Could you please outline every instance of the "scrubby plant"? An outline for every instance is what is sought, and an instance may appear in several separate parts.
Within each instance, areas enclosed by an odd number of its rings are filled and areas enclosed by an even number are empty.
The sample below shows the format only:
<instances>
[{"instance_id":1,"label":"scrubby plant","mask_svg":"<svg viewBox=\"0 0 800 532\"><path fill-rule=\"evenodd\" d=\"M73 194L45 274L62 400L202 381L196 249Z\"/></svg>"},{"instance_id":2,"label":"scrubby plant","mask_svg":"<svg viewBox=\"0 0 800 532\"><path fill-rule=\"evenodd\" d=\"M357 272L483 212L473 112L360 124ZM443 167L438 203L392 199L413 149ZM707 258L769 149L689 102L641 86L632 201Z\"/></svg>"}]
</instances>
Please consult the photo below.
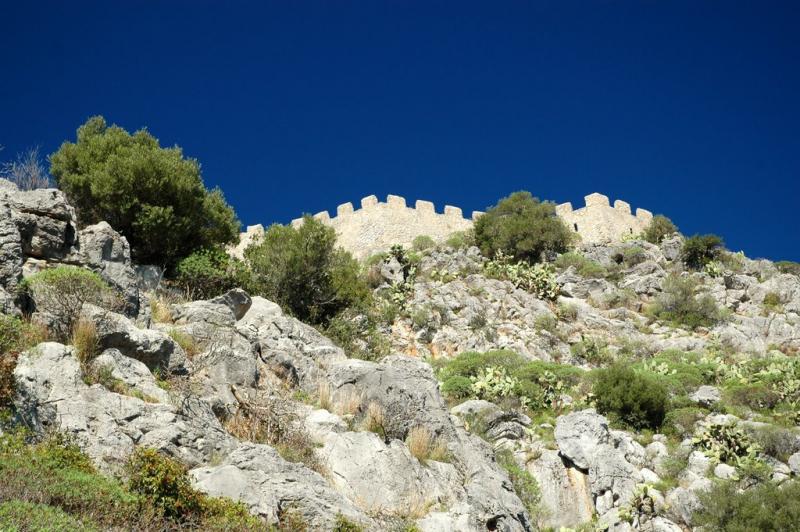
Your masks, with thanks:
<instances>
[{"instance_id":1,"label":"scrubby plant","mask_svg":"<svg viewBox=\"0 0 800 532\"><path fill-rule=\"evenodd\" d=\"M319 327L323 334L344 350L348 357L373 361L377 361L390 354L390 347L388 338L380 332L379 325L386 320L390 319L380 313L389 305L384 302L379 302L379 307L364 310L356 309L347 309L334 316L324 327ZM390 323L395 319L391 318Z\"/></svg>"},{"instance_id":2,"label":"scrubby plant","mask_svg":"<svg viewBox=\"0 0 800 532\"><path fill-rule=\"evenodd\" d=\"M490 366L480 370L476 376L471 377L473 395L480 399L485 399L490 400L511 395L513 391L518 384L518 380L508 374L504 368Z\"/></svg>"},{"instance_id":3,"label":"scrubby plant","mask_svg":"<svg viewBox=\"0 0 800 532\"><path fill-rule=\"evenodd\" d=\"M694 428L697 422L705 418L707 411L698 407L692 406L690 407L676 408L667 412L663 424L663 430L666 434L680 438L685 438L694 434Z\"/></svg>"},{"instance_id":4,"label":"scrubby plant","mask_svg":"<svg viewBox=\"0 0 800 532\"><path fill-rule=\"evenodd\" d=\"M588 337L582 337L582 339L570 346L570 350L573 356L583 360L587 363L594 365L602 365L611 362L613 359L612 355L608 348L607 344L603 339Z\"/></svg>"},{"instance_id":5,"label":"scrubby plant","mask_svg":"<svg viewBox=\"0 0 800 532\"><path fill-rule=\"evenodd\" d=\"M695 235L686 239L683 245L680 256L684 264L689 268L695 270L701 270L710 262L718 259L724 249L724 243L721 237L711 234L704 235Z\"/></svg>"},{"instance_id":6,"label":"scrubby plant","mask_svg":"<svg viewBox=\"0 0 800 532\"><path fill-rule=\"evenodd\" d=\"M484 272L487 277L508 280L518 288L531 292L541 299L555 300L560 292L560 287L550 266L542 264L531 265L525 262L512 262L511 257L499 251L494 259L487 261L484 265Z\"/></svg>"},{"instance_id":7,"label":"scrubby plant","mask_svg":"<svg viewBox=\"0 0 800 532\"><path fill-rule=\"evenodd\" d=\"M659 214L654 216L646 228L643 235L644 239L649 242L655 244L659 244L665 237L677 232L679 231L676 225L667 217Z\"/></svg>"},{"instance_id":8,"label":"scrubby plant","mask_svg":"<svg viewBox=\"0 0 800 532\"><path fill-rule=\"evenodd\" d=\"M666 387L655 376L633 370L628 365L616 364L598 371L592 390L596 400L597 409L602 413L614 416L623 423L637 429L649 428L656 429L661 426L667 411L669 400Z\"/></svg>"},{"instance_id":9,"label":"scrubby plant","mask_svg":"<svg viewBox=\"0 0 800 532\"><path fill-rule=\"evenodd\" d=\"M0 409L10 405L15 391L15 380L13 374L19 354L31 348L46 339L46 331L15 316L0 314Z\"/></svg>"},{"instance_id":10,"label":"scrubby plant","mask_svg":"<svg viewBox=\"0 0 800 532\"><path fill-rule=\"evenodd\" d=\"M748 457L756 457L761 448L751 439L747 433L737 426L735 422L725 423L712 422L703 425L692 439L692 443L695 447L714 460L736 466L741 458Z\"/></svg>"},{"instance_id":11,"label":"scrubby plant","mask_svg":"<svg viewBox=\"0 0 800 532\"><path fill-rule=\"evenodd\" d=\"M202 350L202 347L198 341L194 339L191 335L177 328L171 328L169 331L169 335L184 351L187 357L192 358L199 354Z\"/></svg>"},{"instance_id":12,"label":"scrubby plant","mask_svg":"<svg viewBox=\"0 0 800 532\"><path fill-rule=\"evenodd\" d=\"M558 256L554 263L555 267L561 270L565 270L570 267L574 267L579 275L588 278L603 278L609 273L602 265L597 262L587 258L579 252L571 251L562 254Z\"/></svg>"},{"instance_id":13,"label":"scrubby plant","mask_svg":"<svg viewBox=\"0 0 800 532\"><path fill-rule=\"evenodd\" d=\"M156 449L140 448L135 449L127 465L127 469L129 476L129 486L132 492L142 495L150 500L169 518L178 518L198 513L201 507L200 494L192 489L186 468L179 463L161 454Z\"/></svg>"},{"instance_id":14,"label":"scrubby plant","mask_svg":"<svg viewBox=\"0 0 800 532\"><path fill-rule=\"evenodd\" d=\"M570 322L576 320L578 316L578 308L575 304L561 302L557 305L556 314L559 319Z\"/></svg>"},{"instance_id":15,"label":"scrubby plant","mask_svg":"<svg viewBox=\"0 0 800 532\"><path fill-rule=\"evenodd\" d=\"M363 532L364 528L359 525L348 519L340 513L336 515L336 518L332 532Z\"/></svg>"},{"instance_id":16,"label":"scrubby plant","mask_svg":"<svg viewBox=\"0 0 800 532\"><path fill-rule=\"evenodd\" d=\"M19 189L27 191L42 188L52 188L51 178L43 164L39 152L39 147L28 148L23 154L18 154L13 161L6 162L0 165L0 178L6 179L16 184Z\"/></svg>"},{"instance_id":17,"label":"scrubby plant","mask_svg":"<svg viewBox=\"0 0 800 532\"><path fill-rule=\"evenodd\" d=\"M622 251L622 262L626 267L631 267L641 263L647 260L647 255L644 249L637 245L632 245L624 248Z\"/></svg>"},{"instance_id":18,"label":"scrubby plant","mask_svg":"<svg viewBox=\"0 0 800 532\"><path fill-rule=\"evenodd\" d=\"M772 532L784 532L797 529L800 518L800 481L795 480L779 485L770 482L742 491L737 482L725 482L715 485L708 492L700 493L700 502L693 516L693 523L706 529L722 532L742 532L749 531Z\"/></svg>"},{"instance_id":19,"label":"scrubby plant","mask_svg":"<svg viewBox=\"0 0 800 532\"><path fill-rule=\"evenodd\" d=\"M621 509L619 514L621 519L637 527L639 527L644 521L657 515L656 496L654 487L647 484L640 484L634 490L630 499Z\"/></svg>"},{"instance_id":20,"label":"scrubby plant","mask_svg":"<svg viewBox=\"0 0 800 532\"><path fill-rule=\"evenodd\" d=\"M788 261L779 261L774 264L780 272L800 276L800 262Z\"/></svg>"},{"instance_id":21,"label":"scrubby plant","mask_svg":"<svg viewBox=\"0 0 800 532\"><path fill-rule=\"evenodd\" d=\"M413 239L412 244L412 249L416 251L423 251L429 249L434 248L436 245L435 241L429 236L425 235L419 235Z\"/></svg>"},{"instance_id":22,"label":"scrubby plant","mask_svg":"<svg viewBox=\"0 0 800 532\"><path fill-rule=\"evenodd\" d=\"M451 233L445 240L445 245L450 248L455 250L467 248L475 244L475 234L471 229L466 231L459 231Z\"/></svg>"},{"instance_id":23,"label":"scrubby plant","mask_svg":"<svg viewBox=\"0 0 800 532\"><path fill-rule=\"evenodd\" d=\"M530 263L541 262L548 254L563 253L567 250L573 239L573 234L555 213L555 205L550 202L541 202L529 193L524 191L514 193L502 199L476 220L474 227L476 244L487 258L495 258L500 251L516 261L524 261Z\"/></svg>"},{"instance_id":24,"label":"scrubby plant","mask_svg":"<svg viewBox=\"0 0 800 532\"><path fill-rule=\"evenodd\" d=\"M48 324L56 339L67 340L84 304L90 303L112 311L117 311L123 309L123 303L119 293L114 290L97 274L87 269L71 266L60 266L43 270L24 279L20 286L20 291L33 301L37 312L43 313L49 317Z\"/></svg>"},{"instance_id":25,"label":"scrubby plant","mask_svg":"<svg viewBox=\"0 0 800 532\"><path fill-rule=\"evenodd\" d=\"M359 264L348 252L335 247L336 236L334 229L307 215L300 227L273 225L265 233L262 239L244 252L252 273L251 292L275 301L297 318L315 324L325 324L338 313L348 308L365 305L370 295L368 287L359 274Z\"/></svg>"},{"instance_id":26,"label":"scrubby plant","mask_svg":"<svg viewBox=\"0 0 800 532\"><path fill-rule=\"evenodd\" d=\"M76 209L82 222L88 224L106 221L128 239L134 259L139 263L160 265L170 268L179 260L197 249L234 242L238 237L240 225L232 208L228 205L219 189L207 190L201 176L200 165L196 160L185 158L179 147L163 148L145 128L132 134L115 125L109 126L101 116L94 116L78 129L76 143L64 142L56 153L50 156L51 172Z\"/></svg>"},{"instance_id":27,"label":"scrubby plant","mask_svg":"<svg viewBox=\"0 0 800 532\"><path fill-rule=\"evenodd\" d=\"M650 315L660 320L692 329L699 327L706 327L714 325L723 319L724 315L710 295L698 293L698 282L691 277L669 274L662 283L662 292L648 311Z\"/></svg>"},{"instance_id":28,"label":"scrubby plant","mask_svg":"<svg viewBox=\"0 0 800 532\"><path fill-rule=\"evenodd\" d=\"M89 362L99 354L100 346L96 326L94 322L86 319L79 319L74 323L71 338L71 343L75 349L75 353L85 371Z\"/></svg>"},{"instance_id":29,"label":"scrubby plant","mask_svg":"<svg viewBox=\"0 0 800 532\"><path fill-rule=\"evenodd\" d=\"M703 269L704 273L709 276L714 278L723 276L724 271L723 266L720 261L713 260L706 263Z\"/></svg>"},{"instance_id":30,"label":"scrubby plant","mask_svg":"<svg viewBox=\"0 0 800 532\"><path fill-rule=\"evenodd\" d=\"M532 519L535 521L541 512L541 491L538 483L535 477L524 468L517 463L511 451L507 450L502 450L496 453L496 458L499 465L505 470L508 475L515 492L522 502Z\"/></svg>"},{"instance_id":31,"label":"scrubby plant","mask_svg":"<svg viewBox=\"0 0 800 532\"><path fill-rule=\"evenodd\" d=\"M466 399L472 396L472 382L468 377L457 375L450 377L442 383L440 388L443 395L456 399Z\"/></svg>"},{"instance_id":32,"label":"scrubby plant","mask_svg":"<svg viewBox=\"0 0 800 532\"><path fill-rule=\"evenodd\" d=\"M192 300L213 298L239 286L243 286L248 284L247 276L248 272L242 263L237 259L232 257L221 248L203 248L178 261L173 282L185 295L187 299Z\"/></svg>"},{"instance_id":33,"label":"scrubby plant","mask_svg":"<svg viewBox=\"0 0 800 532\"><path fill-rule=\"evenodd\" d=\"M782 304L781 300L780 295L775 292L768 292L765 296L762 303L764 308L767 312L778 312Z\"/></svg>"}]
</instances>

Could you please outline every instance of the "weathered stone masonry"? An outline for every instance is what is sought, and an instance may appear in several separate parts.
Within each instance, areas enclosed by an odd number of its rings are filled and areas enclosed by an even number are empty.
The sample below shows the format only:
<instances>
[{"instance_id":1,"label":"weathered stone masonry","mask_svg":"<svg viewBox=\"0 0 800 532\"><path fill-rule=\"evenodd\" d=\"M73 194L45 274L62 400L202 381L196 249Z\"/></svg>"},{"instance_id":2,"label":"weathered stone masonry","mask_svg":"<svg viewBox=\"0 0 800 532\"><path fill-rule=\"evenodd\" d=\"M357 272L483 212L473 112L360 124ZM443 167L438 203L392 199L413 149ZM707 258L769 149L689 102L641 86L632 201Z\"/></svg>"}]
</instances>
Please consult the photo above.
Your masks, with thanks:
<instances>
[{"instance_id":1,"label":"weathered stone masonry","mask_svg":"<svg viewBox=\"0 0 800 532\"><path fill-rule=\"evenodd\" d=\"M385 203L379 202L376 196L372 195L361 199L361 209L355 209L350 202L338 206L336 216L332 218L326 210L318 213L313 217L336 229L339 245L359 258L365 258L374 253L388 249L393 244L410 245L416 236L426 235L437 241L443 241L453 232L471 229L474 220L484 213L474 210L470 219L464 218L461 208L446 205L443 213L437 213L432 202L417 200L414 207L407 207L405 198L389 194ZM643 209L637 209L634 217L628 203L617 199L612 208L607 197L596 192L585 197L585 207L574 210L569 202L557 205L556 212L568 226L578 233L584 242L601 243L621 240L626 235L637 234L644 230L652 218L652 213ZM241 234L239 245L231 250L234 255L241 257L245 248L265 231L261 224L248 227L246 232ZM292 221L293 227L302 224L302 217Z\"/></svg>"}]
</instances>

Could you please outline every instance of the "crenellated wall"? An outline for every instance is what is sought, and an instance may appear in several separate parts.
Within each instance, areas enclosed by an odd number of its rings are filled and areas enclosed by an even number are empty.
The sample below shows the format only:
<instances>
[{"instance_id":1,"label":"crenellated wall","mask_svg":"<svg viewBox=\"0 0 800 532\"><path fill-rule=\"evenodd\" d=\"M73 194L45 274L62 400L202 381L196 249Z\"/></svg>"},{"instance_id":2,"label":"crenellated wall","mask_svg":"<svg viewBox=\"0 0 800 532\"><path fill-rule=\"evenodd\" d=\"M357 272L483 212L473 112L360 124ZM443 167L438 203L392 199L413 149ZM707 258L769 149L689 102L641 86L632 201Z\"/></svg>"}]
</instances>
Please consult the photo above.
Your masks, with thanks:
<instances>
[{"instance_id":1,"label":"crenellated wall","mask_svg":"<svg viewBox=\"0 0 800 532\"><path fill-rule=\"evenodd\" d=\"M416 201L414 207L407 206L405 198L393 195L388 195L385 203L380 202L376 196L372 195L362 199L358 210L349 202L338 206L336 216L332 217L325 211L315 214L315 218L336 229L339 245L361 259L380 251L384 251L394 244L410 245L414 238L421 235L428 235L436 241L441 241L454 232L469 229L472 225L472 220L463 218L462 209L448 205L444 207L444 213L437 213L432 202L420 200ZM302 223L302 218L292 220L293 227ZM480 215L480 212L472 212L472 219Z\"/></svg>"},{"instance_id":2,"label":"crenellated wall","mask_svg":"<svg viewBox=\"0 0 800 532\"><path fill-rule=\"evenodd\" d=\"M336 216L332 217L326 210L318 213L313 217L335 229L340 246L362 259L396 244L410 245L416 236L427 235L437 241L443 241L454 232L470 229L474 220L483 213L479 211L472 212L470 219L464 218L460 208L446 205L443 213L437 213L433 203L417 199L413 207L409 207L402 196L388 195L385 203L380 202L376 196L372 195L362 199L358 210L349 202L338 206ZM634 217L628 203L617 199L611 207L608 197L595 192L585 197L585 207L573 210L571 203L558 204L555 211L571 228L579 234L583 242L598 243L618 241L627 235L643 232L653 215L644 209L637 209ZM230 253L241 258L245 248L264 232L263 225L250 226L241 235L239 245L230 248ZM302 224L303 218L292 220L293 227Z\"/></svg>"},{"instance_id":3,"label":"crenellated wall","mask_svg":"<svg viewBox=\"0 0 800 532\"><path fill-rule=\"evenodd\" d=\"M573 210L571 203L565 203L557 205L556 210L557 215L563 219L571 229L580 235L582 242L595 243L602 243L618 241L626 236L639 234L646 228L652 218L652 212L640 208L636 210L635 217L631 212L630 204L621 200L616 200L612 208L608 196L597 193L593 193L585 197L585 207Z\"/></svg>"}]
</instances>

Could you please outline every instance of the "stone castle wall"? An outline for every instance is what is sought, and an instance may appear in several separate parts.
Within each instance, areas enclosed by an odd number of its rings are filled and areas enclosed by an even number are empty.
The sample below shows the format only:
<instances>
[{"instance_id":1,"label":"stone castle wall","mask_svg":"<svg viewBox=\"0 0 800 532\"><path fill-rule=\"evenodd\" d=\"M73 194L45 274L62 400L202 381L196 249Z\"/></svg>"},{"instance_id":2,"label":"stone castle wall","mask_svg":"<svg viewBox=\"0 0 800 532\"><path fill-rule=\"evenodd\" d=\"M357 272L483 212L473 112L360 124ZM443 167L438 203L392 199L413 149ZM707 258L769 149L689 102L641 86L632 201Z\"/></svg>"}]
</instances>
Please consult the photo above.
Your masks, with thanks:
<instances>
[{"instance_id":1,"label":"stone castle wall","mask_svg":"<svg viewBox=\"0 0 800 532\"><path fill-rule=\"evenodd\" d=\"M386 249L395 244L409 246L416 236L427 235L439 243L455 232L470 229L474 220L484 213L474 210L470 219L464 218L461 208L446 205L443 213L437 213L433 203L421 200L416 201L414 207L408 207L405 198L389 194L385 203L379 202L377 197L373 195L362 199L358 210L349 202L338 206L336 216L332 218L326 210L318 213L313 217L336 229L339 245L361 259ZM586 206L574 211L570 202L557 205L556 212L572 230L579 234L582 242L595 243L618 241L625 236L642 232L652 218L652 213L639 208L633 216L629 204L618 199L612 207L607 196L594 193L585 197ZM241 257L246 247L265 232L261 224L248 227L246 232L242 233L239 244L229 250L233 255ZM303 218L292 220L293 227L302 224Z\"/></svg>"}]
</instances>

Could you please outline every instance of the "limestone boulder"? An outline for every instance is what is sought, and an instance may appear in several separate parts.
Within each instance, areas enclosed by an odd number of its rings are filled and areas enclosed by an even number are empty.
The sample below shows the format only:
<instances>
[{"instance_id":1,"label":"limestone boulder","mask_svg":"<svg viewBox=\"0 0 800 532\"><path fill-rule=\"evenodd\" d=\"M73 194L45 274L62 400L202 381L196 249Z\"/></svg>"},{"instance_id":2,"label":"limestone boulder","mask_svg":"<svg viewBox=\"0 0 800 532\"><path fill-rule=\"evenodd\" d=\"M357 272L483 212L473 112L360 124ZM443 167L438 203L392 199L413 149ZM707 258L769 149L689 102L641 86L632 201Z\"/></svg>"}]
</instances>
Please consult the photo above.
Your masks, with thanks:
<instances>
[{"instance_id":1,"label":"limestone boulder","mask_svg":"<svg viewBox=\"0 0 800 532\"><path fill-rule=\"evenodd\" d=\"M287 462L271 447L258 444L241 444L223 459L220 465L198 467L189 472L195 489L216 497L227 497L245 504L253 514L262 516L272 523L278 522L280 516L289 511L297 512L311 530L333 530L338 514L370 530L379 530L377 523L345 497L335 491L321 475L299 464Z\"/></svg>"},{"instance_id":2,"label":"limestone boulder","mask_svg":"<svg viewBox=\"0 0 800 532\"><path fill-rule=\"evenodd\" d=\"M527 464L528 471L537 479L541 492L541 499L545 512L540 525L557 529L561 527L573 528L583 523L591 521L594 511L594 503L589 483L588 475L563 459L556 450L544 450L538 459L532 461Z\"/></svg>"},{"instance_id":3,"label":"limestone boulder","mask_svg":"<svg viewBox=\"0 0 800 532\"><path fill-rule=\"evenodd\" d=\"M151 370L161 368L174 373L185 372L187 360L184 351L170 336L163 332L151 329L140 329L129 319L124 316L90 304L84 304L81 313L82 318L95 324L99 344L102 349L117 349L124 355L143 362Z\"/></svg>"},{"instance_id":4,"label":"limestone boulder","mask_svg":"<svg viewBox=\"0 0 800 532\"><path fill-rule=\"evenodd\" d=\"M84 382L81 366L72 348L56 343L44 343L20 355L14 374L17 392L15 399L16 410L26 424L39 434L53 429L74 436L78 444L101 470L118 473L136 445L155 448L188 465L196 465L207 462L213 456L230 451L236 443L223 429L207 405L189 398L178 401L179 407L168 404L147 402L137 397L110 391L100 384L89 385Z\"/></svg>"}]
</instances>

